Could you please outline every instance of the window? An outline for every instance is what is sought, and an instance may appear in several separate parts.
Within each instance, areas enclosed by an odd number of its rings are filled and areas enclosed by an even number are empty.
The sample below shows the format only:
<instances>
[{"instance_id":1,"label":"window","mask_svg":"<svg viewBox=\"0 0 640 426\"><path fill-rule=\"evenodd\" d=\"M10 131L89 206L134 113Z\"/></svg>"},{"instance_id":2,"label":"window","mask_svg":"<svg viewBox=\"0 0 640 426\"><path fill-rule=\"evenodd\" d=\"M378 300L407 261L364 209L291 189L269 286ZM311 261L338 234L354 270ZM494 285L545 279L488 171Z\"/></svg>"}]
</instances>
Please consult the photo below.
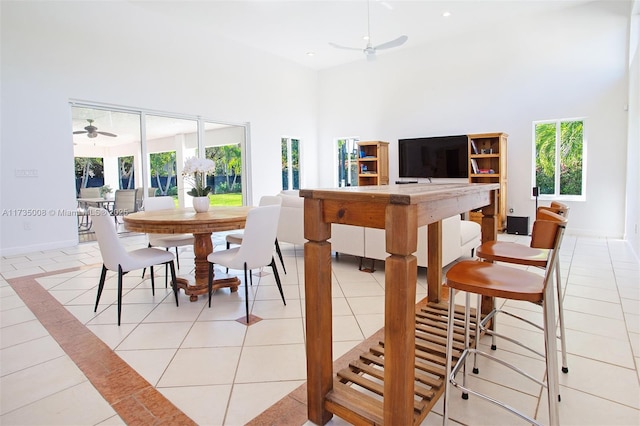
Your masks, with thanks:
<instances>
[{"instance_id":1,"label":"window","mask_svg":"<svg viewBox=\"0 0 640 426\"><path fill-rule=\"evenodd\" d=\"M134 156L127 156L125 157L118 157L118 161L120 173L120 189L134 189Z\"/></svg>"},{"instance_id":2,"label":"window","mask_svg":"<svg viewBox=\"0 0 640 426\"><path fill-rule=\"evenodd\" d=\"M357 148L358 138L342 138L337 140L337 186L341 187L348 186L357 186L358 182L357 157L358 159Z\"/></svg>"},{"instance_id":3,"label":"window","mask_svg":"<svg viewBox=\"0 0 640 426\"><path fill-rule=\"evenodd\" d=\"M282 190L296 190L300 188L299 175L299 140L297 139L283 137L281 140L282 175Z\"/></svg>"},{"instance_id":4,"label":"window","mask_svg":"<svg viewBox=\"0 0 640 426\"><path fill-rule=\"evenodd\" d=\"M215 176L207 176L207 184L213 186L215 194L220 194L216 201L219 200L221 205L234 205L239 206L243 204L242 193L242 165L241 144L214 145L207 145L205 149L206 154L206 158L213 160L215 164Z\"/></svg>"},{"instance_id":5,"label":"window","mask_svg":"<svg viewBox=\"0 0 640 426\"><path fill-rule=\"evenodd\" d=\"M74 158L76 182L76 194L80 194L80 188L99 187L104 186L103 163L103 158L93 157L80 157L76 156Z\"/></svg>"},{"instance_id":6,"label":"window","mask_svg":"<svg viewBox=\"0 0 640 426\"><path fill-rule=\"evenodd\" d=\"M544 198L569 199L576 200L585 199L586 155L586 143L584 135L584 119L570 119L568 120L559 120L534 122L534 182L533 186L538 187L540 196Z\"/></svg>"},{"instance_id":7,"label":"window","mask_svg":"<svg viewBox=\"0 0 640 426\"><path fill-rule=\"evenodd\" d=\"M149 161L151 176L151 188L158 188L158 195L163 196L177 196L177 178L176 155L176 151L170 151L166 152L157 152L149 154Z\"/></svg>"}]
</instances>

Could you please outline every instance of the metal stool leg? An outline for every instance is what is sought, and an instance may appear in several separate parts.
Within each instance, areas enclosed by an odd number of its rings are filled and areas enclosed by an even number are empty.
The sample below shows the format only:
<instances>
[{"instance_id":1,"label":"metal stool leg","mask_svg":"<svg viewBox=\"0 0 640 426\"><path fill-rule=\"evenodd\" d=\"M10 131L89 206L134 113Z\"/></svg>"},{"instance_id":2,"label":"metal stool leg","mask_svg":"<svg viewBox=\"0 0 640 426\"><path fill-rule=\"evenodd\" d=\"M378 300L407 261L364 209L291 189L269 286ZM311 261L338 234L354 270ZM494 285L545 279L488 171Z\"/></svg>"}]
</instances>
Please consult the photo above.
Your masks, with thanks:
<instances>
[{"instance_id":1,"label":"metal stool leg","mask_svg":"<svg viewBox=\"0 0 640 426\"><path fill-rule=\"evenodd\" d=\"M556 269L556 286L557 292L558 314L558 320L560 332L560 339L562 359L562 373L568 373L567 353L566 346L566 336L564 324L563 303L562 281L561 276L559 265L559 256L557 256Z\"/></svg>"},{"instance_id":2,"label":"metal stool leg","mask_svg":"<svg viewBox=\"0 0 640 426\"><path fill-rule=\"evenodd\" d=\"M449 416L449 404L451 387L450 376L452 372L453 338L454 330L455 295L455 290L450 287L449 294L448 323L447 332L446 355L445 384L445 389L443 397L443 425L445 426L448 424Z\"/></svg>"}]
</instances>

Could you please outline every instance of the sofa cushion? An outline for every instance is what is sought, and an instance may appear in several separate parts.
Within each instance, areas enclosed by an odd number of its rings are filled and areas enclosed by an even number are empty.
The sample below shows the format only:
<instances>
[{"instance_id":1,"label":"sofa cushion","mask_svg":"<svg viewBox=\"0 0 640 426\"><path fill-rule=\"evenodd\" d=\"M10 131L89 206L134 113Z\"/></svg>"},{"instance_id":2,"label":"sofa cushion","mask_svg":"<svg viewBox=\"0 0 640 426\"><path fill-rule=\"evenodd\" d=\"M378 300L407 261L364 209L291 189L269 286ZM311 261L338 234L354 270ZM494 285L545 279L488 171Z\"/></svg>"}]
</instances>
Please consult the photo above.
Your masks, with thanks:
<instances>
[{"instance_id":1,"label":"sofa cushion","mask_svg":"<svg viewBox=\"0 0 640 426\"><path fill-rule=\"evenodd\" d=\"M481 234L481 227L478 223L471 221L465 220L460 221L460 245L463 246L470 242L474 239L478 239Z\"/></svg>"},{"instance_id":2,"label":"sofa cushion","mask_svg":"<svg viewBox=\"0 0 640 426\"><path fill-rule=\"evenodd\" d=\"M299 196L297 191L284 191L278 195L282 198L281 212L278 227L277 237L278 241L301 245L305 244L304 233L304 199Z\"/></svg>"},{"instance_id":3,"label":"sofa cushion","mask_svg":"<svg viewBox=\"0 0 640 426\"><path fill-rule=\"evenodd\" d=\"M460 256L460 246L458 238L460 227L460 215L456 215L442 220L442 256L443 266L452 262ZM364 249L364 256L368 258L383 260L389 255L386 251L385 237L385 233L384 229L365 228ZM427 267L428 256L427 243L428 227L425 225L418 229L417 251L413 254L417 257L418 266Z\"/></svg>"},{"instance_id":4,"label":"sofa cushion","mask_svg":"<svg viewBox=\"0 0 640 426\"><path fill-rule=\"evenodd\" d=\"M382 260L388 256L385 245L385 231L380 229L366 228L348 225L332 224L332 250L342 253ZM467 255L480 244L481 228L479 224L461 219L459 214L442 220L442 230L443 234L442 249L443 266L452 262L463 255ZM277 237L280 242L302 245L306 242L304 238L304 198L300 197L298 191L282 191L279 195L282 199L282 205ZM425 226L419 230L417 251L418 265L426 268L427 258L427 227Z\"/></svg>"},{"instance_id":5,"label":"sofa cushion","mask_svg":"<svg viewBox=\"0 0 640 426\"><path fill-rule=\"evenodd\" d=\"M361 257L365 257L365 227L339 224L335 223L331 225L332 229L330 241L332 250L336 252L348 254Z\"/></svg>"}]
</instances>

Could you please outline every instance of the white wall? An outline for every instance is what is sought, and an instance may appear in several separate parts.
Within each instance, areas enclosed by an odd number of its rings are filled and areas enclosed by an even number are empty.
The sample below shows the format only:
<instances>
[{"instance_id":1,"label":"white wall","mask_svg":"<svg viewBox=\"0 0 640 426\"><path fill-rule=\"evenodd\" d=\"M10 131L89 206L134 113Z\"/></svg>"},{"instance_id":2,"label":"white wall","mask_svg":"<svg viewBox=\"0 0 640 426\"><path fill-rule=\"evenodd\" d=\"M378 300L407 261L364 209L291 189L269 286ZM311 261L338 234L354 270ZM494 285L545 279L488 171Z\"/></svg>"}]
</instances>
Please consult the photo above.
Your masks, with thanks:
<instances>
[{"instance_id":1,"label":"white wall","mask_svg":"<svg viewBox=\"0 0 640 426\"><path fill-rule=\"evenodd\" d=\"M638 186L637 178L625 178L625 155L638 153L637 143L627 150L627 124L628 66L626 58L628 12L622 2L597 2L549 16L532 16L529 22L508 23L425 46L381 54L375 64L362 60L318 73L225 40L213 40L195 25L183 26L130 2L2 2L1 6L1 80L0 209L75 209L71 116L68 101L74 99L197 115L216 121L250 123L253 199L280 190L280 136L287 135L301 139L302 186L333 186L333 138L343 136L391 141L391 181L398 177L396 140L407 137L502 131L509 133L509 205L517 215L533 215L534 201L530 198L531 121L552 118L588 117L588 201L572 204L570 231L596 235L623 236L626 187ZM0 219L0 249L3 255L73 245L77 240L75 218L52 216L27 218L4 215ZM38 177L15 177L15 169L37 169ZM630 211L631 222L638 222L637 193Z\"/></svg>"},{"instance_id":2,"label":"white wall","mask_svg":"<svg viewBox=\"0 0 640 426\"><path fill-rule=\"evenodd\" d=\"M317 73L313 71L235 44L227 40L213 40L194 25L181 26L163 16L155 15L130 2L1 2L2 63L0 208L10 212L16 209L37 209L46 213L45 217L16 217L9 214L1 217L0 244L3 255L68 246L77 243L76 218L51 215L50 210L66 209L75 211L72 133L69 99L74 99L197 115L213 120L251 124L251 151L253 182L253 199L258 200L261 195L277 193L281 188L280 137L284 134L296 135L303 141L305 152L316 153L315 94ZM38 177L15 177L15 169L37 170ZM306 178L310 185L315 185L315 174Z\"/></svg>"},{"instance_id":3,"label":"white wall","mask_svg":"<svg viewBox=\"0 0 640 426\"><path fill-rule=\"evenodd\" d=\"M629 64L629 106L628 110L629 118L627 165L627 216L625 237L633 248L638 258L640 258L640 172L639 168L640 162L640 1L636 0L634 14L632 18L629 33L630 37Z\"/></svg>"},{"instance_id":4,"label":"white wall","mask_svg":"<svg viewBox=\"0 0 640 426\"><path fill-rule=\"evenodd\" d=\"M380 54L375 63L361 61L320 72L319 146L320 163L331 162L334 137L358 135L361 140L384 140L390 142L390 182L398 179L397 142L399 138L503 131L508 133L508 207L514 208L514 215L533 216L536 202L531 197L532 121L557 118L587 117L588 154L587 201L570 203L572 209L569 231L585 234L622 237L624 229L625 197L625 164L627 129L627 113L625 109L627 91L626 56L628 11L621 2L599 2L547 16L531 16L530 21L502 24L479 32L437 42L430 46ZM323 168L320 180L321 186L332 186L334 169Z\"/></svg>"}]
</instances>

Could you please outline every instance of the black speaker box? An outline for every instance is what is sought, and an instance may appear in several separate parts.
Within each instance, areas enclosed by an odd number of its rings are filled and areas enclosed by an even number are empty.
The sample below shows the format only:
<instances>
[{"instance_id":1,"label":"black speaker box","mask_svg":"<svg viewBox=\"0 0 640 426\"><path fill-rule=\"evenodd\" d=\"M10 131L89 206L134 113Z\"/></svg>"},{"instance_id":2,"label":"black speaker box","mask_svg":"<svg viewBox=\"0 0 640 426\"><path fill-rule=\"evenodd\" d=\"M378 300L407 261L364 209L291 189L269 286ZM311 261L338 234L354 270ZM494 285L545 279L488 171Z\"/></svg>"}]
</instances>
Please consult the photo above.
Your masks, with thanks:
<instances>
[{"instance_id":1,"label":"black speaker box","mask_svg":"<svg viewBox=\"0 0 640 426\"><path fill-rule=\"evenodd\" d=\"M507 234L529 235L529 217L507 216Z\"/></svg>"}]
</instances>

